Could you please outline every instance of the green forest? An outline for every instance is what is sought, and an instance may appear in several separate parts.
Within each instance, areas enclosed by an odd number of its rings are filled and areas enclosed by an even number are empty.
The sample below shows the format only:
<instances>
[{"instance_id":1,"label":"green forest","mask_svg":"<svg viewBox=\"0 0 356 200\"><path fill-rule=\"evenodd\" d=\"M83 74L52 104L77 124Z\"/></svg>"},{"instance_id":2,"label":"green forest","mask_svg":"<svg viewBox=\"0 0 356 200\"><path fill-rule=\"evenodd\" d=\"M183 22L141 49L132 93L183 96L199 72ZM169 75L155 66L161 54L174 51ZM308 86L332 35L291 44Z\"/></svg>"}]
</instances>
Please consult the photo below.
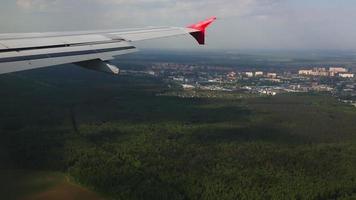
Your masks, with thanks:
<instances>
[{"instance_id":1,"label":"green forest","mask_svg":"<svg viewBox=\"0 0 356 200\"><path fill-rule=\"evenodd\" d=\"M288 94L271 97L226 98L222 97L206 98L182 98L157 95L170 90L159 80L147 77L120 76L116 77L79 70L65 70L53 69L50 76L47 70L0 76L0 170L14 169L41 170L64 173L74 182L90 189L109 199L138 200L145 199L204 199L208 200L219 199L356 199L356 108L340 103L333 97L322 94Z\"/></svg>"}]
</instances>

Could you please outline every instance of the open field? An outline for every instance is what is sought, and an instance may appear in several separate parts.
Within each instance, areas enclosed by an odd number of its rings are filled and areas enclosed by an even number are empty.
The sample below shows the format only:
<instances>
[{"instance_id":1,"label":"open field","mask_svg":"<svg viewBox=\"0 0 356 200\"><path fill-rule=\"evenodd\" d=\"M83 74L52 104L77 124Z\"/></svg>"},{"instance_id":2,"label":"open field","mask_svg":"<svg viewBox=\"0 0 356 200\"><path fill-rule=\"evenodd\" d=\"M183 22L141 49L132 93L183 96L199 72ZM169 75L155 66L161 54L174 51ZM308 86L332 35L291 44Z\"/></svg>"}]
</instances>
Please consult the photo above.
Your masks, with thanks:
<instances>
[{"instance_id":1,"label":"open field","mask_svg":"<svg viewBox=\"0 0 356 200\"><path fill-rule=\"evenodd\" d=\"M0 149L1 169L14 169L56 171L66 175L74 182L115 199L347 199L356 194L356 108L341 103L329 96L312 94L292 95L252 98L182 98L156 95L169 90L158 80L145 77L115 77L89 72L75 68L71 69L53 68L55 69L23 73L0 77L0 128L1 132ZM54 179L41 178L45 184L34 187L29 191L43 191L32 197L46 198L53 194L58 195L57 191L67 199L67 194L80 195L83 190L74 189L70 183L62 185L63 176ZM5 183L10 182L16 175L3 179ZM31 181L36 182L37 178L29 176ZM95 199L96 195L90 193L89 197Z\"/></svg>"},{"instance_id":2,"label":"open field","mask_svg":"<svg viewBox=\"0 0 356 200\"><path fill-rule=\"evenodd\" d=\"M60 173L40 171L22 170L0 170L0 181L1 179L0 190L1 198L4 199L32 200L62 200L60 199L73 200L85 199L92 200L100 200L101 198L96 194L84 188L74 184L70 182L64 174Z\"/></svg>"}]
</instances>

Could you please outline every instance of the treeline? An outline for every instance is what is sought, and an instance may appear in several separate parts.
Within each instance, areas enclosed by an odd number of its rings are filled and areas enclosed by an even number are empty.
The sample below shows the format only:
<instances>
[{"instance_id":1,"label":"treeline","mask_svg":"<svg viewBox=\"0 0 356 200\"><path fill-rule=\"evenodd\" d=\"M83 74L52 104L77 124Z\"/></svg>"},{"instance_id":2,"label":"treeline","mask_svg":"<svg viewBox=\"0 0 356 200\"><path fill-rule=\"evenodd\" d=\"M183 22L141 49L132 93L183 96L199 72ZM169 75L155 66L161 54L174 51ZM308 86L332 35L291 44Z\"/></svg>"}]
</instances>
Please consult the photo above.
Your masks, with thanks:
<instances>
[{"instance_id":1,"label":"treeline","mask_svg":"<svg viewBox=\"0 0 356 200\"><path fill-rule=\"evenodd\" d=\"M142 130L129 137L124 136L94 144L89 142L80 147L73 144L70 162L69 173L77 181L98 191L120 199L334 199L348 196L354 194L356 186L356 157L354 153L356 149L355 144L317 144L289 145L263 141L249 142L205 142L194 140L194 127L180 127L178 131L167 128L163 128L159 125L149 128L145 125L137 128ZM119 132L124 125L111 124L98 131L106 135L108 128L115 132ZM211 129L217 128L211 125Z\"/></svg>"}]
</instances>

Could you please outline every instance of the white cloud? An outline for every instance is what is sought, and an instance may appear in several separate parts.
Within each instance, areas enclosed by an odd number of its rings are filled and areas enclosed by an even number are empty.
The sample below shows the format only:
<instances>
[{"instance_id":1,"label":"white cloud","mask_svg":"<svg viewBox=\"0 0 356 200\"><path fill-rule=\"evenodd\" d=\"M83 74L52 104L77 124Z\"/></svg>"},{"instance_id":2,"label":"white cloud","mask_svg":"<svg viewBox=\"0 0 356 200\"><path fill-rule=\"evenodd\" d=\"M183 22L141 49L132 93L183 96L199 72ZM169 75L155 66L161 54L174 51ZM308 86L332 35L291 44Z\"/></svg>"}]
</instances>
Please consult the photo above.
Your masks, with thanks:
<instances>
[{"instance_id":1,"label":"white cloud","mask_svg":"<svg viewBox=\"0 0 356 200\"><path fill-rule=\"evenodd\" d=\"M3 32L16 31L45 31L99 29L165 25L179 26L215 15L220 19L209 32L209 44L216 47L227 48L301 48L305 47L318 48L337 48L341 47L356 48L354 37L356 30L355 13L356 3L349 0L327 1L293 0L15 0L1 0L0 6L2 10L0 14L0 21ZM12 18L11 22L6 19Z\"/></svg>"},{"instance_id":2,"label":"white cloud","mask_svg":"<svg viewBox=\"0 0 356 200\"><path fill-rule=\"evenodd\" d=\"M252 13L256 8L267 7L280 0L193 0L179 0L181 1L173 0L133 0L129 1L125 0L50 0L17 0L16 3L19 8L34 11L32 12L41 11L66 11L71 10L76 12L80 12L76 5L80 5L84 8L92 7L91 8L107 6L109 10L114 10L118 13L141 15L143 14L150 15L154 15L169 14L177 16L182 15L189 16L193 16L197 14L210 15L218 15L221 17L240 16Z\"/></svg>"},{"instance_id":3,"label":"white cloud","mask_svg":"<svg viewBox=\"0 0 356 200\"><path fill-rule=\"evenodd\" d=\"M46 13L50 19L55 20L59 23L66 23L69 25L78 21L83 22L78 26L83 28L84 24L89 22L99 28L112 27L131 27L151 25L186 25L187 22L194 22L210 16L216 16L221 19L234 18L244 16L256 16L263 12L266 18L266 9L268 10L281 0L129 0L39 0L16 0L17 7L28 13ZM54 19L62 16L60 20Z\"/></svg>"},{"instance_id":4,"label":"white cloud","mask_svg":"<svg viewBox=\"0 0 356 200\"><path fill-rule=\"evenodd\" d=\"M27 10L31 10L33 9L42 11L43 10L47 10L49 8L55 6L53 5L57 3L57 0L17 0L16 3L16 5L20 8Z\"/></svg>"},{"instance_id":5,"label":"white cloud","mask_svg":"<svg viewBox=\"0 0 356 200\"><path fill-rule=\"evenodd\" d=\"M33 4L33 1L31 0L17 0L16 2L17 6L21 7L19 8L27 9L31 8Z\"/></svg>"}]
</instances>

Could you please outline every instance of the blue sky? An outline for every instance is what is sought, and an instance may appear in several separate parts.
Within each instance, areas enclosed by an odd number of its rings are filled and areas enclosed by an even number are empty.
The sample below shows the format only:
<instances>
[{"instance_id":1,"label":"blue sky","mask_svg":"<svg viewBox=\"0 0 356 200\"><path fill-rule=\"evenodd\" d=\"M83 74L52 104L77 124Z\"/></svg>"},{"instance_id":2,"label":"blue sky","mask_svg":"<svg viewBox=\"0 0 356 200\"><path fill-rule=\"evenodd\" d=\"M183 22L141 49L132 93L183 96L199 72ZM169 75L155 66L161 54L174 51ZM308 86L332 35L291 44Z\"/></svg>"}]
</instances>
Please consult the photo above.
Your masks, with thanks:
<instances>
[{"instance_id":1,"label":"blue sky","mask_svg":"<svg viewBox=\"0 0 356 200\"><path fill-rule=\"evenodd\" d=\"M356 49L356 1L352 0L193 0L71 0L0 0L0 24L2 33L13 32L52 31L79 30L106 29L129 27L138 27L156 25L184 26L213 15L218 16L220 20L209 30L207 49ZM169 48L201 48L192 44L190 38L183 37L174 39L142 43L143 46Z\"/></svg>"}]
</instances>

